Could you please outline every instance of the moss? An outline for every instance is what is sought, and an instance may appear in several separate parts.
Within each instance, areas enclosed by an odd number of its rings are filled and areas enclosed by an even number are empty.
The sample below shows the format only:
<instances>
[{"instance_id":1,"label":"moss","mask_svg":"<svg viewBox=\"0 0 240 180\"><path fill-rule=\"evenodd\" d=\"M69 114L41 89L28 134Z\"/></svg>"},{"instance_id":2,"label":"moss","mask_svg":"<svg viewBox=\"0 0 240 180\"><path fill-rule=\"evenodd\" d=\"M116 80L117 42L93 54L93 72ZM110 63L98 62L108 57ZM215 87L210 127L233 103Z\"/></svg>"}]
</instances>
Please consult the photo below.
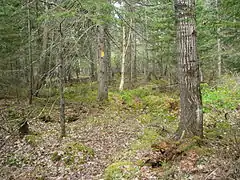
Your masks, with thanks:
<instances>
[{"instance_id":1,"label":"moss","mask_svg":"<svg viewBox=\"0 0 240 180\"><path fill-rule=\"evenodd\" d=\"M223 134L222 130L221 130L214 128L212 129L207 129L205 130L205 134L206 138L214 140L218 139L222 139L224 134Z\"/></svg>"},{"instance_id":2,"label":"moss","mask_svg":"<svg viewBox=\"0 0 240 180\"><path fill-rule=\"evenodd\" d=\"M167 86L168 85L168 81L162 79L158 80L160 79L152 79L151 81L152 83L157 85L161 87L163 86Z\"/></svg>"},{"instance_id":3,"label":"moss","mask_svg":"<svg viewBox=\"0 0 240 180\"><path fill-rule=\"evenodd\" d=\"M148 96L147 96L143 98L146 104L151 107L154 106L156 107L162 104L162 98L159 96L154 95L150 95Z\"/></svg>"},{"instance_id":4,"label":"moss","mask_svg":"<svg viewBox=\"0 0 240 180\"><path fill-rule=\"evenodd\" d=\"M15 119L20 117L19 113L14 109L10 108L8 110L8 117L12 119Z\"/></svg>"},{"instance_id":5,"label":"moss","mask_svg":"<svg viewBox=\"0 0 240 180\"><path fill-rule=\"evenodd\" d=\"M26 135L25 138L26 142L31 145L33 146L37 146L41 141L42 140L41 135L41 134L35 132L33 133L32 131L30 135Z\"/></svg>"},{"instance_id":6,"label":"moss","mask_svg":"<svg viewBox=\"0 0 240 180\"><path fill-rule=\"evenodd\" d=\"M80 143L76 142L71 142L66 145L64 149L64 153L63 162L64 160L65 164L70 165L74 163L81 164L85 163L89 158L93 158L94 156L94 150L91 148Z\"/></svg>"},{"instance_id":7,"label":"moss","mask_svg":"<svg viewBox=\"0 0 240 180\"><path fill-rule=\"evenodd\" d=\"M128 179L130 180L136 178L137 172L139 171L139 167L135 165L131 162L127 161L119 161L121 162L116 162L108 166L105 170L104 175L104 179L107 180L117 180Z\"/></svg>"},{"instance_id":8,"label":"moss","mask_svg":"<svg viewBox=\"0 0 240 180\"><path fill-rule=\"evenodd\" d=\"M54 162L60 161L62 157L63 156L58 153L58 152L54 152L51 156L51 160Z\"/></svg>"},{"instance_id":9,"label":"moss","mask_svg":"<svg viewBox=\"0 0 240 180\"><path fill-rule=\"evenodd\" d=\"M196 142L191 140L185 140L184 142L180 143L178 147L178 151L183 153L188 151L192 149L196 146ZM178 144L177 142L176 144Z\"/></svg>"},{"instance_id":10,"label":"moss","mask_svg":"<svg viewBox=\"0 0 240 180\"><path fill-rule=\"evenodd\" d=\"M154 130L149 128L145 128L147 129L144 129L144 131L143 135L140 136L138 140L131 145L131 148L136 151L136 150L150 148L153 143L159 138L159 134Z\"/></svg>"},{"instance_id":11,"label":"moss","mask_svg":"<svg viewBox=\"0 0 240 180\"><path fill-rule=\"evenodd\" d=\"M64 93L65 93L65 97L68 101L73 102L86 102L91 103L96 102L97 98L97 86L96 84L92 84L89 83L85 84L74 84L70 86L66 87Z\"/></svg>"},{"instance_id":12,"label":"moss","mask_svg":"<svg viewBox=\"0 0 240 180\"><path fill-rule=\"evenodd\" d=\"M14 154L10 153L12 154L8 154L6 160L5 159L5 164L9 166L13 166L20 167L24 164L29 164L27 163L31 160L27 157L22 156L24 155L19 156L21 155Z\"/></svg>"},{"instance_id":13,"label":"moss","mask_svg":"<svg viewBox=\"0 0 240 180\"><path fill-rule=\"evenodd\" d=\"M42 88L39 90L38 97L43 98L53 97L58 95L58 89L53 87L48 87L50 88Z\"/></svg>"},{"instance_id":14,"label":"moss","mask_svg":"<svg viewBox=\"0 0 240 180\"><path fill-rule=\"evenodd\" d=\"M159 179L164 180L168 180L173 178L176 173L176 167L169 164L168 165L164 165L162 168L163 173L161 177L159 177Z\"/></svg>"},{"instance_id":15,"label":"moss","mask_svg":"<svg viewBox=\"0 0 240 180\"><path fill-rule=\"evenodd\" d=\"M77 121L79 119L78 115L74 114L72 115L70 115L66 117L66 121L69 123Z\"/></svg>"},{"instance_id":16,"label":"moss","mask_svg":"<svg viewBox=\"0 0 240 180\"><path fill-rule=\"evenodd\" d=\"M35 178L37 179L35 180L46 180L46 177L44 176L40 176Z\"/></svg>"},{"instance_id":17,"label":"moss","mask_svg":"<svg viewBox=\"0 0 240 180\"><path fill-rule=\"evenodd\" d=\"M145 161L140 159L136 161L136 165L141 167L145 165Z\"/></svg>"},{"instance_id":18,"label":"moss","mask_svg":"<svg viewBox=\"0 0 240 180\"><path fill-rule=\"evenodd\" d=\"M120 92L118 91L109 94L110 96L110 102L117 103L119 105L125 104L133 109L137 110L142 108L143 106L143 102L142 98L150 94L150 93L149 89L140 87L140 88L135 89L131 90L125 90Z\"/></svg>"},{"instance_id":19,"label":"moss","mask_svg":"<svg viewBox=\"0 0 240 180\"><path fill-rule=\"evenodd\" d=\"M199 155L208 155L212 153L213 152L212 148L206 147L207 141L206 139L201 139L200 137L194 136L194 137L187 139L186 139L179 141L173 142L176 144L178 151L178 152L185 153L193 150L194 151Z\"/></svg>"},{"instance_id":20,"label":"moss","mask_svg":"<svg viewBox=\"0 0 240 180\"><path fill-rule=\"evenodd\" d=\"M13 155L13 156L8 157L6 161L6 164L10 166L15 166L20 167L21 166L21 162L20 161L17 157Z\"/></svg>"},{"instance_id":21,"label":"moss","mask_svg":"<svg viewBox=\"0 0 240 180\"><path fill-rule=\"evenodd\" d=\"M143 114L139 116L138 119L142 124L149 124L152 120L152 118L150 114Z\"/></svg>"},{"instance_id":22,"label":"moss","mask_svg":"<svg viewBox=\"0 0 240 180\"><path fill-rule=\"evenodd\" d=\"M175 97L169 97L169 95L163 94L158 94L156 95L149 95L143 98L143 104L144 104L149 107L149 111L152 113L159 114L159 113L164 115L164 117L169 116L168 118L171 119L175 119L176 113L178 110L178 99Z\"/></svg>"}]
</instances>

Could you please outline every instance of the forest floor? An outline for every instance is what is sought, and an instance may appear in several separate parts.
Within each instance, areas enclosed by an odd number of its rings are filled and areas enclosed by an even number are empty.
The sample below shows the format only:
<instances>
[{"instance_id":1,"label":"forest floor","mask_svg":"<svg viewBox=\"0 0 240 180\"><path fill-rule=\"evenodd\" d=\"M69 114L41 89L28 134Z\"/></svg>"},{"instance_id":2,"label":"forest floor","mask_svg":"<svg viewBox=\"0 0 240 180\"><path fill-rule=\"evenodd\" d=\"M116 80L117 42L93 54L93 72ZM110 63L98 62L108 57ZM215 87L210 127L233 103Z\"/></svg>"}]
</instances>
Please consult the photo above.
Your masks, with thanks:
<instances>
[{"instance_id":1,"label":"forest floor","mask_svg":"<svg viewBox=\"0 0 240 180\"><path fill-rule=\"evenodd\" d=\"M109 92L109 101L101 104L96 101L96 84L76 84L67 86L65 90L66 102L66 128L67 136L61 139L60 134L58 99L56 95L48 99L48 94L55 94L55 89L46 89L39 93L40 98L34 98L34 103L30 106L24 100L4 99L0 101L1 120L0 131L0 179L37 180L70 180L131 179L149 180L160 179L199 179L203 180L218 179L240 179L240 131L240 86L234 78L227 77L213 86L202 84L204 111L204 139L195 138L177 141L171 140L178 124L179 106L179 94L171 88L167 87L164 81L158 81L140 85L133 89L119 92L112 87ZM26 121L29 125L30 132L23 137L19 137L19 124Z\"/></svg>"}]
</instances>

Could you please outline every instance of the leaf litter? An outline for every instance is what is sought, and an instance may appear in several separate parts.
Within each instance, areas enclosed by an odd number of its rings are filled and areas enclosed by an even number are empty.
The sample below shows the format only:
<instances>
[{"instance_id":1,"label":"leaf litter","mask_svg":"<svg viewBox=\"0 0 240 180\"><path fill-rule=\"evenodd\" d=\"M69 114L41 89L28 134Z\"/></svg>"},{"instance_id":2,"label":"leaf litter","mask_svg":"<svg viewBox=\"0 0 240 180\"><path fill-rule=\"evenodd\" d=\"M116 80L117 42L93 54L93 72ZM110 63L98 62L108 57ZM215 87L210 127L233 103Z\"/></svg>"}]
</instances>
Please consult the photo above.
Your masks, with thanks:
<instances>
[{"instance_id":1,"label":"leaf litter","mask_svg":"<svg viewBox=\"0 0 240 180\"><path fill-rule=\"evenodd\" d=\"M30 130L36 134L31 135L37 137L31 141L38 141L30 144L26 135L22 140L16 136L7 142L1 149L0 165L1 167L0 179L77 179L75 180L82 179L99 179L103 176L104 170L111 162L111 157L116 153L129 146L132 141L137 138L138 134L141 130L141 126L134 116L131 112L112 112L110 108L104 107L102 110L98 108L89 109L76 106L78 105L68 105L66 108L66 116L69 117L73 116L78 119L67 124L67 136L61 140L59 138L59 131L60 127L57 119L58 115L57 109L51 113L51 117L56 122L45 122L38 119L32 120L30 122ZM66 152L64 152L64 148L68 142L80 143L94 151L94 156L86 158L86 162L79 163L75 162L71 164L64 162L64 158L66 159ZM54 152L64 157L56 161L53 161L52 158ZM71 155L74 156L79 157L83 155L79 152ZM7 134L6 134L1 138L7 138ZM86 112L93 111L90 113Z\"/></svg>"},{"instance_id":2,"label":"leaf litter","mask_svg":"<svg viewBox=\"0 0 240 180\"><path fill-rule=\"evenodd\" d=\"M197 139L193 139L189 142L177 142L166 140L173 131L171 126L176 127L179 107L175 99L164 102L164 97L167 101L169 96L157 96L150 94L148 98L152 97L157 100L156 105L143 107L144 103L141 98L137 98L136 103L131 101L131 106L127 104L128 102L123 103L119 96L112 100L116 101L115 106L110 105L71 103L66 103L67 137L59 140L59 115L57 106L37 106L33 108L29 106L24 102L19 102L12 100L1 100L0 105L1 120L0 133L0 179L39 180L57 180L78 179L89 180L106 179L105 173L106 167L112 174L112 168L117 168L113 174L119 179L139 179L143 180L166 179L192 179L196 180L225 179L240 179L239 142L239 108L233 111L221 112L210 111L205 113L205 131L206 137L199 144ZM19 138L17 130L17 120L27 119L30 127L30 134L23 138ZM130 173L131 168L135 174ZM156 109L160 105L160 110ZM166 113L163 108L167 109ZM159 103L158 100L163 102Z\"/></svg>"}]
</instances>

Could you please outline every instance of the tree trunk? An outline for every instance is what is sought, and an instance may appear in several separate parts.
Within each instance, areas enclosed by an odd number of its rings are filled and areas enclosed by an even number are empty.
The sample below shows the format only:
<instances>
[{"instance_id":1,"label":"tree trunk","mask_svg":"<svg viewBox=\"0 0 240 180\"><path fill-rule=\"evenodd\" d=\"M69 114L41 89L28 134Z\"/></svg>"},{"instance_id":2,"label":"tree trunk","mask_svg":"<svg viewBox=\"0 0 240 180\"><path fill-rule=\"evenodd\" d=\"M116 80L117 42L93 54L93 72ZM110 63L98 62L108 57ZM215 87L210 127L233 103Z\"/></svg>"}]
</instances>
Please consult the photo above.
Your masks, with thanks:
<instances>
[{"instance_id":1,"label":"tree trunk","mask_svg":"<svg viewBox=\"0 0 240 180\"><path fill-rule=\"evenodd\" d=\"M218 35L217 44L218 59L218 78L220 78L222 73L222 64L221 49L221 40L219 36L220 36L220 32L221 30L219 27L217 30L217 37ZM217 11L219 11L218 8L218 0L216 0L216 4L217 14L220 13ZM218 20L219 18L218 14L217 16Z\"/></svg>"},{"instance_id":2,"label":"tree trunk","mask_svg":"<svg viewBox=\"0 0 240 180\"><path fill-rule=\"evenodd\" d=\"M96 80L96 75L95 71L96 73L95 62L95 58L96 56L94 52L95 52L94 48L95 49L94 43L95 41L96 43L95 38L91 38L89 42L89 51L90 67L90 77L92 82ZM92 31L90 35L93 37L95 36L93 34Z\"/></svg>"},{"instance_id":3,"label":"tree trunk","mask_svg":"<svg viewBox=\"0 0 240 180\"><path fill-rule=\"evenodd\" d=\"M217 41L218 53L218 78L220 78L222 73L222 65L221 50L221 41L219 37ZM218 33L220 30L221 29L218 29Z\"/></svg>"},{"instance_id":4,"label":"tree trunk","mask_svg":"<svg viewBox=\"0 0 240 180\"><path fill-rule=\"evenodd\" d=\"M105 39L106 37L103 25L99 25L98 30L98 62L99 66L98 71L98 84L99 82L98 89L98 99L99 101L103 101L108 99L108 81L107 83L108 75L108 64L105 52L106 51L105 44Z\"/></svg>"},{"instance_id":5,"label":"tree trunk","mask_svg":"<svg viewBox=\"0 0 240 180\"><path fill-rule=\"evenodd\" d=\"M30 0L28 0L28 13L27 11L28 17L28 60L30 65L29 78L29 104L32 104L33 90L33 69L32 52L32 36L31 38L32 34L31 24L30 13Z\"/></svg>"},{"instance_id":6,"label":"tree trunk","mask_svg":"<svg viewBox=\"0 0 240 180\"><path fill-rule=\"evenodd\" d=\"M130 31L126 32L126 28L124 24L123 23L122 32L123 30L122 34L123 32L122 41L122 54L121 71L121 79L119 89L121 91L123 90L125 78L125 70L126 56L128 49L131 39L131 35L132 33L131 28L129 28L129 30ZM130 20L130 27L132 26L132 17ZM130 52L129 55L131 56ZM127 33L127 37L126 35Z\"/></svg>"},{"instance_id":7,"label":"tree trunk","mask_svg":"<svg viewBox=\"0 0 240 180\"><path fill-rule=\"evenodd\" d=\"M131 71L131 78L133 82L136 82L137 78L137 39L136 32L133 32L133 57L132 62L131 66L132 64ZM136 20L134 23L134 29L136 29Z\"/></svg>"},{"instance_id":8,"label":"tree trunk","mask_svg":"<svg viewBox=\"0 0 240 180\"><path fill-rule=\"evenodd\" d=\"M180 121L177 133L177 138L197 136L203 137L203 120L202 105L200 87L200 81L199 64L197 56L196 35L195 5L195 0L176 0L175 3L177 23L178 60L179 66L179 72L180 94L180 102L181 110Z\"/></svg>"},{"instance_id":9,"label":"tree trunk","mask_svg":"<svg viewBox=\"0 0 240 180\"><path fill-rule=\"evenodd\" d=\"M61 23L60 26L60 31L59 29L60 34L59 53L59 76L60 82L59 86L60 104L60 119L61 133L61 137L65 137L66 136L65 121L65 106L64 89L64 74L65 76L64 70L64 66L63 49L63 36L61 27Z\"/></svg>"},{"instance_id":10,"label":"tree trunk","mask_svg":"<svg viewBox=\"0 0 240 180\"><path fill-rule=\"evenodd\" d=\"M127 47L126 48L126 58L125 56L127 65L126 68L127 66L126 70L126 74L127 72L129 82L131 82L132 81L131 76L132 59L132 32L130 27L126 27L126 34L129 34L129 42ZM126 42L128 42L128 39L126 39ZM128 38L127 36L126 38Z\"/></svg>"},{"instance_id":11,"label":"tree trunk","mask_svg":"<svg viewBox=\"0 0 240 180\"><path fill-rule=\"evenodd\" d=\"M47 50L48 40L48 36L49 28L48 30L47 20L45 20L43 25L42 46L42 51L40 55L40 60L37 75L37 77L35 77L35 83L34 88L35 90L34 95L37 96L38 96L39 91L42 87L44 84L45 80L47 76L48 68L49 67L47 59ZM47 14L48 10L48 0L45 0L45 11ZM36 5L36 9L38 9L38 5ZM38 32L39 34L39 40L40 38L40 32ZM40 29L39 27L38 29ZM38 15L37 16L38 18Z\"/></svg>"},{"instance_id":12,"label":"tree trunk","mask_svg":"<svg viewBox=\"0 0 240 180\"><path fill-rule=\"evenodd\" d=\"M147 17L148 19L146 12L146 8L145 11L145 18L144 31L146 40L145 45L145 53L143 54L145 54L144 58L145 56L144 67L145 67L144 70L145 81L147 82L151 79L148 78L150 78L149 65L149 60L148 45L148 28L147 30L148 25L148 21Z\"/></svg>"},{"instance_id":13,"label":"tree trunk","mask_svg":"<svg viewBox=\"0 0 240 180\"><path fill-rule=\"evenodd\" d=\"M123 34L122 39L122 54L121 69L121 79L120 83L119 90L122 91L124 86L125 66L125 62L126 48L125 50L126 46L126 32L125 27L123 24L122 31Z\"/></svg>"},{"instance_id":14,"label":"tree trunk","mask_svg":"<svg viewBox=\"0 0 240 180\"><path fill-rule=\"evenodd\" d=\"M42 55L41 59L42 59L40 63L44 63L41 65L43 66L39 68L43 69L41 71L41 73L45 73L48 67L47 58L47 53L48 37L48 31L49 31L48 29L47 20L45 20L43 30L43 36L42 40L43 38L42 47ZM47 2L49 1L46 0L45 11L47 14L48 10L48 6Z\"/></svg>"},{"instance_id":15,"label":"tree trunk","mask_svg":"<svg viewBox=\"0 0 240 180\"><path fill-rule=\"evenodd\" d=\"M108 64L107 64L108 80L107 80L109 84L111 83L112 79L112 75L111 60L111 47L110 38L109 40L108 36L106 36L105 43L106 43L105 48L106 46L106 57ZM108 28L104 28L106 29L104 30L106 35L108 34Z\"/></svg>"}]
</instances>

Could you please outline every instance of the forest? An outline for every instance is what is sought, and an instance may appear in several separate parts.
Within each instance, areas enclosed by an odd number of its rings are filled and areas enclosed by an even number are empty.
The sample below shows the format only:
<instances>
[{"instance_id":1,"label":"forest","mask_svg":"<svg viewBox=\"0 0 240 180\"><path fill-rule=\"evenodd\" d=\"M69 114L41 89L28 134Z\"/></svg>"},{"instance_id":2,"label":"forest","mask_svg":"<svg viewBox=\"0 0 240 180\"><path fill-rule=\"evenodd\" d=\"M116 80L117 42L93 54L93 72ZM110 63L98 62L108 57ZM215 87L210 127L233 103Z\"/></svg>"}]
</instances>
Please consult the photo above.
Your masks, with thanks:
<instances>
[{"instance_id":1,"label":"forest","mask_svg":"<svg viewBox=\"0 0 240 180\"><path fill-rule=\"evenodd\" d=\"M238 0L0 0L0 180L160 180L240 180L240 4Z\"/></svg>"}]
</instances>

